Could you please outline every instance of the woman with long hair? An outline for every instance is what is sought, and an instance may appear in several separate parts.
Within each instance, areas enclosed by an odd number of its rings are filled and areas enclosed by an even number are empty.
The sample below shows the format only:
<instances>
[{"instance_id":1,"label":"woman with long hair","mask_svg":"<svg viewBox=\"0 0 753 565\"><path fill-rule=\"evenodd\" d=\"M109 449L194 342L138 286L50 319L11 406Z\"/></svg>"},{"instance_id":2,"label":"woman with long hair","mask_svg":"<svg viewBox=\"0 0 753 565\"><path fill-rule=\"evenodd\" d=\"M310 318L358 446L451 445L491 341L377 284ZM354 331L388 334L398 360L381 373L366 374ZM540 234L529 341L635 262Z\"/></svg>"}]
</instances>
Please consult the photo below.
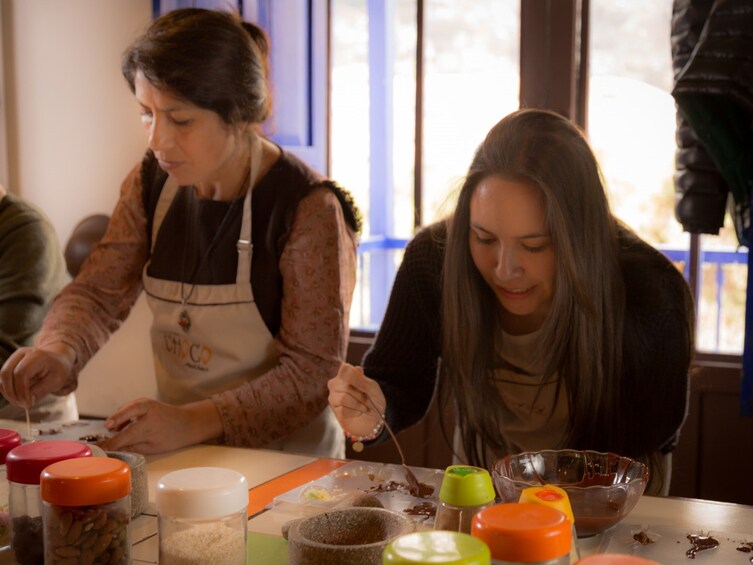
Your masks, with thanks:
<instances>
[{"instance_id":1,"label":"woman with long hair","mask_svg":"<svg viewBox=\"0 0 753 565\"><path fill-rule=\"evenodd\" d=\"M488 468L496 457L515 452L560 448L593 449L639 458L650 464L652 492L667 492L672 450L686 412L688 372L692 353L694 318L691 294L678 268L612 216L595 156L581 132L564 117L543 110L522 110L509 115L494 126L475 153L451 217L420 232L408 246L394 284L385 319L361 368L344 365L330 384L330 404L347 434L358 441L376 441L383 435L379 417L368 395L395 429L403 429L418 421L429 407L437 381L442 398L452 397L456 408L454 452L458 460Z\"/></svg>"}]
</instances>

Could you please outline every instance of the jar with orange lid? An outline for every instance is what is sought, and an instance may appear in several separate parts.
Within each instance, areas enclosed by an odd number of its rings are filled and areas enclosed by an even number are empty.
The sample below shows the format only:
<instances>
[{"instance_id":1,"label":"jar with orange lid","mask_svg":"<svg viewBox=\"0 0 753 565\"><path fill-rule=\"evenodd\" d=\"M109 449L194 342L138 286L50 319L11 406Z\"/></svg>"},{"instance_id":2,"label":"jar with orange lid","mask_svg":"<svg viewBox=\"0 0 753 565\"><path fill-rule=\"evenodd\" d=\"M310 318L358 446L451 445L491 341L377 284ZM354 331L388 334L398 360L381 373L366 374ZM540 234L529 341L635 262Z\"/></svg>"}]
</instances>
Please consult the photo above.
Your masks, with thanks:
<instances>
[{"instance_id":1,"label":"jar with orange lid","mask_svg":"<svg viewBox=\"0 0 753 565\"><path fill-rule=\"evenodd\" d=\"M130 563L131 538L130 533L130 493L131 489L130 468L124 461L112 458L88 458L62 461L48 466L42 473L40 484L43 522L45 563L59 563L72 558L76 563L87 564L98 563L125 564Z\"/></svg>"},{"instance_id":2,"label":"jar with orange lid","mask_svg":"<svg viewBox=\"0 0 753 565\"><path fill-rule=\"evenodd\" d=\"M570 523L561 511L542 505L527 503L506 503L492 506L481 511L474 516L471 528L471 535L480 539L488 545L492 555L492 564L501 565L525 564L548 565L569 565L572 542L572 532Z\"/></svg>"},{"instance_id":3,"label":"jar with orange lid","mask_svg":"<svg viewBox=\"0 0 753 565\"><path fill-rule=\"evenodd\" d=\"M86 445L79 442L59 440L49 440L23 444L12 449L5 460L9 487L10 542L15 562L21 565L43 565L44 559L40 489L40 479L42 472L48 465L61 461L74 458L91 458L92 450Z\"/></svg>"}]
</instances>

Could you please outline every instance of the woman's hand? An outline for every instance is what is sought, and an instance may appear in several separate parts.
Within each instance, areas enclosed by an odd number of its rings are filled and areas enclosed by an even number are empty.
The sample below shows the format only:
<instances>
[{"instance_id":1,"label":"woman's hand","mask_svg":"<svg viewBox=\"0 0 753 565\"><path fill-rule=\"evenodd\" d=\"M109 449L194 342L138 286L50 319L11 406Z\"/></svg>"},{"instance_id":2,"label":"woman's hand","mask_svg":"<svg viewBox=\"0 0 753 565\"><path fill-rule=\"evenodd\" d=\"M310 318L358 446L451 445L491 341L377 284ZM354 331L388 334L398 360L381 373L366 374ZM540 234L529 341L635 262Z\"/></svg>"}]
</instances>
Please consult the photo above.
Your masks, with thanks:
<instances>
[{"instance_id":1,"label":"woman's hand","mask_svg":"<svg viewBox=\"0 0 753 565\"><path fill-rule=\"evenodd\" d=\"M341 426L347 433L355 438L368 436L378 426L381 421L380 415L368 399L369 396L383 415L386 404L386 400L380 386L373 380L365 376L362 368L347 364L343 364L335 377L328 381L329 395L329 403Z\"/></svg>"},{"instance_id":2,"label":"woman's hand","mask_svg":"<svg viewBox=\"0 0 753 565\"><path fill-rule=\"evenodd\" d=\"M56 392L63 388L72 376L75 354L69 346L61 343L42 348L19 348L8 358L0 370L0 381L2 385L2 394L10 402L21 407L30 408L35 405L38 400L47 394Z\"/></svg>"},{"instance_id":3,"label":"woman's hand","mask_svg":"<svg viewBox=\"0 0 753 565\"><path fill-rule=\"evenodd\" d=\"M212 400L204 400L180 406L176 406L141 397L122 406L105 421L105 428L119 432L115 436L97 443L105 451L130 451L145 454L162 453L217 438L222 435L222 425L219 414Z\"/></svg>"}]
</instances>

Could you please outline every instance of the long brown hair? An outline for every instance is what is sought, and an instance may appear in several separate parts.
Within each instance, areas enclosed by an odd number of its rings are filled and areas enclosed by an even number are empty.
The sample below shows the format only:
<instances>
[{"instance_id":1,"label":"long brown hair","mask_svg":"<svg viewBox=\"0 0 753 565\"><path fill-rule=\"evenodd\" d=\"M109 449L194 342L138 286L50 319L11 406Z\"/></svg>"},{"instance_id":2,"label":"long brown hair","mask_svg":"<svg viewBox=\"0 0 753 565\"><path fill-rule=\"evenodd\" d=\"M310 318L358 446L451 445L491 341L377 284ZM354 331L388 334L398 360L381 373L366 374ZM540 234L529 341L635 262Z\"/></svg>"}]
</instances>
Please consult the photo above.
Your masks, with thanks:
<instances>
[{"instance_id":1,"label":"long brown hair","mask_svg":"<svg viewBox=\"0 0 753 565\"><path fill-rule=\"evenodd\" d=\"M458 406L459 426L469 462L487 467L486 450L504 452L505 444L501 434L501 401L491 378L501 336L498 319L500 305L494 294L475 267L469 249L470 200L480 180L492 175L525 183L541 191L545 202L545 217L557 261L555 292L550 313L541 329L540 354L545 381L557 374L567 390L570 418L566 441L568 447L599 449L596 437L604 437L604 430L595 431L608 420L608 411L619 402L616 376L621 373L624 291L618 260L617 224L610 211L598 165L585 137L570 121L555 113L538 110L521 110L507 116L494 126L477 149L460 192L455 213L450 221L444 265L442 382L448 381Z\"/></svg>"}]
</instances>

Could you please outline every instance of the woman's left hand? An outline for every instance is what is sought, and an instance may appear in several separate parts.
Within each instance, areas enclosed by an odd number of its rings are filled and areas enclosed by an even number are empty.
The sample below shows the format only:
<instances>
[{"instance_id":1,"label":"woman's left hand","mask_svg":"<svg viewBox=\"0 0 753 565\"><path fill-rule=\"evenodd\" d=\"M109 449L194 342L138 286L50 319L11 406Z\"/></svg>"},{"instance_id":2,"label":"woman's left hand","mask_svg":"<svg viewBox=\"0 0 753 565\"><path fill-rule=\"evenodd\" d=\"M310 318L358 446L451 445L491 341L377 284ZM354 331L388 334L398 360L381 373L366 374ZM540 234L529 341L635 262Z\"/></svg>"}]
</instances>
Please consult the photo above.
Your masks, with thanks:
<instances>
[{"instance_id":1,"label":"woman's left hand","mask_svg":"<svg viewBox=\"0 0 753 565\"><path fill-rule=\"evenodd\" d=\"M105 428L119 433L97 444L106 451L128 451L146 454L160 453L199 443L222 436L222 426L219 414L212 400L205 400L181 406L176 406L144 398L127 403L121 407L105 421Z\"/></svg>"}]
</instances>

